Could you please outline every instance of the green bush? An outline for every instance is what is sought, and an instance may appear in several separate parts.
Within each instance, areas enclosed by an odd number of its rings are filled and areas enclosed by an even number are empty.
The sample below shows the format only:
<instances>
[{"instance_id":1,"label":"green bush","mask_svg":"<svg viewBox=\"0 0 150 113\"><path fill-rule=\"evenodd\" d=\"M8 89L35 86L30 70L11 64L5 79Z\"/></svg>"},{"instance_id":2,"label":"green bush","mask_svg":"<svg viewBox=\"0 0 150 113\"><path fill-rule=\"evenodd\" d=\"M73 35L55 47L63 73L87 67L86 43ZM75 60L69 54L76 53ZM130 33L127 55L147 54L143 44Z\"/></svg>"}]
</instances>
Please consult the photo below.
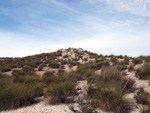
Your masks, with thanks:
<instances>
[{"instance_id":1,"label":"green bush","mask_svg":"<svg viewBox=\"0 0 150 113\"><path fill-rule=\"evenodd\" d=\"M119 113L127 113L129 109L129 107L127 103L124 99L123 97L126 92L131 88L132 88L133 82L122 77L121 73L116 68L112 68L108 67L107 68L103 68L101 72L101 75L97 76L94 81L89 81L89 86L87 92L87 93L89 97L92 101L92 106L95 108L100 107L104 110L113 111Z\"/></svg>"},{"instance_id":2,"label":"green bush","mask_svg":"<svg viewBox=\"0 0 150 113\"><path fill-rule=\"evenodd\" d=\"M70 65L74 66L78 65L78 62L72 61L71 60Z\"/></svg>"},{"instance_id":3,"label":"green bush","mask_svg":"<svg viewBox=\"0 0 150 113\"><path fill-rule=\"evenodd\" d=\"M150 64L149 64L147 65L146 65L140 68L136 71L137 76L141 79L146 79L150 78Z\"/></svg>"},{"instance_id":4,"label":"green bush","mask_svg":"<svg viewBox=\"0 0 150 113\"><path fill-rule=\"evenodd\" d=\"M2 67L1 70L2 72L6 72L11 71L11 68L9 67Z\"/></svg>"},{"instance_id":5,"label":"green bush","mask_svg":"<svg viewBox=\"0 0 150 113\"><path fill-rule=\"evenodd\" d=\"M3 78L7 78L8 75L7 75L0 73L0 79Z\"/></svg>"},{"instance_id":6,"label":"green bush","mask_svg":"<svg viewBox=\"0 0 150 113\"><path fill-rule=\"evenodd\" d=\"M60 64L56 61L54 61L50 63L49 66L49 67L54 68L59 68Z\"/></svg>"},{"instance_id":7,"label":"green bush","mask_svg":"<svg viewBox=\"0 0 150 113\"><path fill-rule=\"evenodd\" d=\"M27 74L22 70L13 70L12 73L13 76L23 76Z\"/></svg>"},{"instance_id":8,"label":"green bush","mask_svg":"<svg viewBox=\"0 0 150 113\"><path fill-rule=\"evenodd\" d=\"M99 112L95 111L95 109L90 106L83 106L82 109L82 113L97 113Z\"/></svg>"},{"instance_id":9,"label":"green bush","mask_svg":"<svg viewBox=\"0 0 150 113\"><path fill-rule=\"evenodd\" d=\"M130 65L128 68L129 71L134 71L134 69L133 65Z\"/></svg>"},{"instance_id":10,"label":"green bush","mask_svg":"<svg viewBox=\"0 0 150 113\"><path fill-rule=\"evenodd\" d=\"M35 75L35 71L33 67L28 66L24 66L22 69L23 72L27 75Z\"/></svg>"},{"instance_id":11,"label":"green bush","mask_svg":"<svg viewBox=\"0 0 150 113\"><path fill-rule=\"evenodd\" d=\"M150 108L150 93L147 92L142 88L141 87L135 96L135 100L136 98L137 103L149 106Z\"/></svg>"},{"instance_id":12,"label":"green bush","mask_svg":"<svg viewBox=\"0 0 150 113\"><path fill-rule=\"evenodd\" d=\"M150 57L148 56L146 57L145 58L145 62L150 63Z\"/></svg>"},{"instance_id":13,"label":"green bush","mask_svg":"<svg viewBox=\"0 0 150 113\"><path fill-rule=\"evenodd\" d=\"M109 66L109 62L107 61L102 61L98 62L91 62L84 64L79 65L77 71L83 70L87 70L89 69L96 70L103 68L101 67Z\"/></svg>"},{"instance_id":14,"label":"green bush","mask_svg":"<svg viewBox=\"0 0 150 113\"><path fill-rule=\"evenodd\" d=\"M65 70L61 69L58 70L58 75L63 75L65 72Z\"/></svg>"},{"instance_id":15,"label":"green bush","mask_svg":"<svg viewBox=\"0 0 150 113\"><path fill-rule=\"evenodd\" d=\"M45 80L49 78L49 77L54 76L54 72L47 71L43 74L42 79Z\"/></svg>"},{"instance_id":16,"label":"green bush","mask_svg":"<svg viewBox=\"0 0 150 113\"><path fill-rule=\"evenodd\" d=\"M62 60L61 63L62 64L64 65L67 64L67 60Z\"/></svg>"},{"instance_id":17,"label":"green bush","mask_svg":"<svg viewBox=\"0 0 150 113\"><path fill-rule=\"evenodd\" d=\"M40 65L38 69L38 71L42 71L44 67L44 65Z\"/></svg>"},{"instance_id":18,"label":"green bush","mask_svg":"<svg viewBox=\"0 0 150 113\"><path fill-rule=\"evenodd\" d=\"M145 110L144 108L142 112L143 113L150 113L150 106L149 108Z\"/></svg>"},{"instance_id":19,"label":"green bush","mask_svg":"<svg viewBox=\"0 0 150 113\"><path fill-rule=\"evenodd\" d=\"M0 78L0 90L1 88L0 93L0 110L10 109L17 108L21 106L28 105L34 102L35 101L34 99L39 96L42 95L43 91L43 87L42 83L38 82L40 81L35 82L35 80L33 83L34 78L33 77L31 81L30 78L26 79L27 80L22 80L22 83L19 79L18 81L18 76L17 78L12 77L8 77L6 78ZM26 77L28 76L23 76ZM20 80L20 77L19 78Z\"/></svg>"},{"instance_id":20,"label":"green bush","mask_svg":"<svg viewBox=\"0 0 150 113\"><path fill-rule=\"evenodd\" d=\"M48 86L46 93L46 95L51 97L50 99L50 103L54 104L61 103L67 103L70 101L67 98L67 96L69 96L75 93L75 83L76 81L74 77L72 76L71 78L71 75L65 75L57 77L55 76L47 78L49 79L49 82L47 82Z\"/></svg>"},{"instance_id":21,"label":"green bush","mask_svg":"<svg viewBox=\"0 0 150 113\"><path fill-rule=\"evenodd\" d=\"M132 61L134 64L141 64L142 63L142 59L138 57L139 58L133 58Z\"/></svg>"},{"instance_id":22,"label":"green bush","mask_svg":"<svg viewBox=\"0 0 150 113\"><path fill-rule=\"evenodd\" d=\"M111 57L111 62L113 63L117 62L117 58L114 56Z\"/></svg>"},{"instance_id":23,"label":"green bush","mask_svg":"<svg viewBox=\"0 0 150 113\"><path fill-rule=\"evenodd\" d=\"M115 64L121 65L125 66L129 64L129 58L124 57L126 58L122 61L116 61Z\"/></svg>"},{"instance_id":24,"label":"green bush","mask_svg":"<svg viewBox=\"0 0 150 113\"><path fill-rule=\"evenodd\" d=\"M64 55L63 58L68 58L69 56L68 55Z\"/></svg>"},{"instance_id":25,"label":"green bush","mask_svg":"<svg viewBox=\"0 0 150 113\"><path fill-rule=\"evenodd\" d=\"M93 75L95 72L94 70L90 69L87 70L87 69L78 68L77 73L79 76L86 77L87 78Z\"/></svg>"}]
</instances>

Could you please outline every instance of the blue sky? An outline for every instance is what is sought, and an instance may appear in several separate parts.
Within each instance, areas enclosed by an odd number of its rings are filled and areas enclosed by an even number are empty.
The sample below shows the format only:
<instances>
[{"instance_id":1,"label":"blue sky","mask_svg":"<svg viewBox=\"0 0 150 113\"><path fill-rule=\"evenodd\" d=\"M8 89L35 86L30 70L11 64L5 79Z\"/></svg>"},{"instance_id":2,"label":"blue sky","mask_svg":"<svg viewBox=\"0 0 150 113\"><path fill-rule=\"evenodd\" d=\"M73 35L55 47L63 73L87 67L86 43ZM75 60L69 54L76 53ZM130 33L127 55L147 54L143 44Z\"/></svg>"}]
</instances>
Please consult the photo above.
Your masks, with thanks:
<instances>
[{"instance_id":1,"label":"blue sky","mask_svg":"<svg viewBox=\"0 0 150 113\"><path fill-rule=\"evenodd\" d=\"M50 52L55 51L62 48L67 48L71 47L76 48L82 48L100 54L111 54L120 55L118 54L133 56L146 55L150 55L150 0L0 0L0 57L18 57L37 54L39 53Z\"/></svg>"}]
</instances>

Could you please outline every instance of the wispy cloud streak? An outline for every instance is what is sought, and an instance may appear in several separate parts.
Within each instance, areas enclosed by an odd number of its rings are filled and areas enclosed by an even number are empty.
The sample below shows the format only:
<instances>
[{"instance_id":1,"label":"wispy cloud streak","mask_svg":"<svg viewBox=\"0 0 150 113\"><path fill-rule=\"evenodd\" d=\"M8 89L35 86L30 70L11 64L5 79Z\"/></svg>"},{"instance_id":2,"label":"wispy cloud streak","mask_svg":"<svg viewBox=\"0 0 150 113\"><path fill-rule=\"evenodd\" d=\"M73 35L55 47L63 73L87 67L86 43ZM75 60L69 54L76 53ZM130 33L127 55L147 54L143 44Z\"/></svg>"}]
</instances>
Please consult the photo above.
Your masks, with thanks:
<instances>
[{"instance_id":1,"label":"wispy cloud streak","mask_svg":"<svg viewBox=\"0 0 150 113\"><path fill-rule=\"evenodd\" d=\"M97 2L103 2L107 4L110 9L116 10L122 12L126 12L137 15L148 17L150 17L150 0L89 0L90 2L92 1L92 3Z\"/></svg>"}]
</instances>

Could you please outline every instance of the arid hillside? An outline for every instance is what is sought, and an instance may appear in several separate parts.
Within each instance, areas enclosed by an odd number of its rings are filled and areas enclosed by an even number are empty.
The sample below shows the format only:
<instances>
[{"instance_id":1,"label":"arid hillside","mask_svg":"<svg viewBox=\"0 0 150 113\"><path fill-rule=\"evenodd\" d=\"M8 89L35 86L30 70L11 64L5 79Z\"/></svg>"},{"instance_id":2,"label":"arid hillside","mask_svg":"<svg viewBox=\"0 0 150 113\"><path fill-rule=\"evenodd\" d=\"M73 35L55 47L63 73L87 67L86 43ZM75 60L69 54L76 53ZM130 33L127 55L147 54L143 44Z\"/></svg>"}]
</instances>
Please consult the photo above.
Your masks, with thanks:
<instances>
[{"instance_id":1,"label":"arid hillside","mask_svg":"<svg viewBox=\"0 0 150 113\"><path fill-rule=\"evenodd\" d=\"M45 53L37 55L20 58L0 58L0 112L5 113L150 113L150 56L142 56L135 58L120 55L120 56L109 55L109 56L100 55L84 50L80 48L78 49L71 48L67 49L63 49L50 53Z\"/></svg>"}]
</instances>

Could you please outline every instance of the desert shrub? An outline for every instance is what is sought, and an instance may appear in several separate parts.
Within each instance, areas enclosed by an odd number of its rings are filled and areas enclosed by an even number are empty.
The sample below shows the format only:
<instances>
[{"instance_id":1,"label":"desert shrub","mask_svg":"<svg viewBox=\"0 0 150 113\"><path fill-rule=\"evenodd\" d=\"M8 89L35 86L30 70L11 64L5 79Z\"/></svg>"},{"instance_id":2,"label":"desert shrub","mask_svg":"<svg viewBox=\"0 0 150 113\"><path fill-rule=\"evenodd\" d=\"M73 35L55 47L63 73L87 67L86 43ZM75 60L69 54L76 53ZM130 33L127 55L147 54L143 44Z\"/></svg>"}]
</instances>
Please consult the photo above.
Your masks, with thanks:
<instances>
[{"instance_id":1,"label":"desert shrub","mask_svg":"<svg viewBox=\"0 0 150 113\"><path fill-rule=\"evenodd\" d=\"M33 76L31 75L36 75L33 67L27 66L25 66L21 69L23 70L13 70L12 73L13 76L23 76L28 75Z\"/></svg>"},{"instance_id":2,"label":"desert shrub","mask_svg":"<svg viewBox=\"0 0 150 113\"><path fill-rule=\"evenodd\" d=\"M52 76L54 76L54 72L48 71L47 71L43 74L42 79L44 79L45 80Z\"/></svg>"},{"instance_id":3,"label":"desert shrub","mask_svg":"<svg viewBox=\"0 0 150 113\"><path fill-rule=\"evenodd\" d=\"M132 59L127 56L125 56L124 61L124 62L127 66L129 64L129 60Z\"/></svg>"},{"instance_id":4,"label":"desert shrub","mask_svg":"<svg viewBox=\"0 0 150 113\"><path fill-rule=\"evenodd\" d=\"M64 70L60 69L58 71L58 75L62 75L66 72Z\"/></svg>"},{"instance_id":5,"label":"desert shrub","mask_svg":"<svg viewBox=\"0 0 150 113\"><path fill-rule=\"evenodd\" d=\"M62 56L62 52L60 51L58 51L57 54L58 58L60 56Z\"/></svg>"},{"instance_id":6,"label":"desert shrub","mask_svg":"<svg viewBox=\"0 0 150 113\"><path fill-rule=\"evenodd\" d=\"M145 62L150 63L150 56L146 56L148 57L145 57Z\"/></svg>"},{"instance_id":7,"label":"desert shrub","mask_svg":"<svg viewBox=\"0 0 150 113\"><path fill-rule=\"evenodd\" d=\"M97 113L99 112L95 111L95 109L90 106L83 106L82 109L82 113Z\"/></svg>"},{"instance_id":8,"label":"desert shrub","mask_svg":"<svg viewBox=\"0 0 150 113\"><path fill-rule=\"evenodd\" d=\"M149 64L147 65L146 65L140 68L136 71L137 76L141 79L146 79L150 78L150 64Z\"/></svg>"},{"instance_id":9,"label":"desert shrub","mask_svg":"<svg viewBox=\"0 0 150 113\"><path fill-rule=\"evenodd\" d=\"M42 71L45 65L40 65L38 69L38 71Z\"/></svg>"},{"instance_id":10,"label":"desert shrub","mask_svg":"<svg viewBox=\"0 0 150 113\"><path fill-rule=\"evenodd\" d=\"M24 73L31 75L35 74L34 73L34 68L29 66L24 66L22 69Z\"/></svg>"},{"instance_id":11,"label":"desert shrub","mask_svg":"<svg viewBox=\"0 0 150 113\"><path fill-rule=\"evenodd\" d=\"M65 66L64 65L60 65L59 69L65 69Z\"/></svg>"},{"instance_id":12,"label":"desert shrub","mask_svg":"<svg viewBox=\"0 0 150 113\"><path fill-rule=\"evenodd\" d=\"M75 93L75 83L76 81L74 76L72 76L71 72L68 76L68 74L65 74L61 76L57 77L58 76L50 77L49 78L49 82L47 82L48 86L46 93L47 96L50 96L50 103L54 104L61 103L67 103L70 101L67 98L67 96L69 96Z\"/></svg>"},{"instance_id":13,"label":"desert shrub","mask_svg":"<svg viewBox=\"0 0 150 113\"><path fill-rule=\"evenodd\" d=\"M105 58L108 56L102 56L101 58L103 61L107 59Z\"/></svg>"},{"instance_id":14,"label":"desert shrub","mask_svg":"<svg viewBox=\"0 0 150 113\"><path fill-rule=\"evenodd\" d=\"M63 58L68 58L69 56L68 55L64 55Z\"/></svg>"},{"instance_id":15,"label":"desert shrub","mask_svg":"<svg viewBox=\"0 0 150 113\"><path fill-rule=\"evenodd\" d=\"M113 63L117 62L117 58L114 56L111 57L111 62Z\"/></svg>"},{"instance_id":16,"label":"desert shrub","mask_svg":"<svg viewBox=\"0 0 150 113\"><path fill-rule=\"evenodd\" d=\"M81 59L84 57L80 55L78 58Z\"/></svg>"},{"instance_id":17,"label":"desert shrub","mask_svg":"<svg viewBox=\"0 0 150 113\"><path fill-rule=\"evenodd\" d=\"M9 75L4 74L0 73L0 79L5 78L7 78Z\"/></svg>"},{"instance_id":18,"label":"desert shrub","mask_svg":"<svg viewBox=\"0 0 150 113\"><path fill-rule=\"evenodd\" d=\"M80 64L77 69L76 72L78 75L79 76L87 78L94 74L96 70L101 69L101 68L109 65L109 62L107 61L103 61L99 62L92 62L84 64Z\"/></svg>"},{"instance_id":19,"label":"desert shrub","mask_svg":"<svg viewBox=\"0 0 150 113\"><path fill-rule=\"evenodd\" d=\"M11 66L13 67L11 68L17 68L18 67L17 64L15 64Z\"/></svg>"},{"instance_id":20,"label":"desert shrub","mask_svg":"<svg viewBox=\"0 0 150 113\"><path fill-rule=\"evenodd\" d=\"M71 60L73 60L74 61L76 62L80 59L75 58Z\"/></svg>"},{"instance_id":21,"label":"desert shrub","mask_svg":"<svg viewBox=\"0 0 150 113\"><path fill-rule=\"evenodd\" d=\"M88 77L92 76L92 73L93 75L95 71L91 69L84 69L84 67L81 67L77 69L78 76L80 76L88 78Z\"/></svg>"},{"instance_id":22,"label":"desert shrub","mask_svg":"<svg viewBox=\"0 0 150 113\"><path fill-rule=\"evenodd\" d=\"M78 62L72 61L71 60L70 65L74 66L78 65Z\"/></svg>"},{"instance_id":23,"label":"desert shrub","mask_svg":"<svg viewBox=\"0 0 150 113\"><path fill-rule=\"evenodd\" d=\"M36 83L34 84L38 83L42 83L41 79L37 76L16 76L18 77L14 77L13 80L15 83L20 83L29 84L33 84Z\"/></svg>"},{"instance_id":24,"label":"desert shrub","mask_svg":"<svg viewBox=\"0 0 150 113\"><path fill-rule=\"evenodd\" d=\"M102 69L101 75L97 76L94 81L90 81L89 84L88 88L87 93L89 97L92 101L92 106L95 108L100 107L104 110L113 111L117 113L127 113L129 109L129 107L127 103L124 99L123 97L126 92L132 87L133 83L132 84L131 80L126 80L128 79L123 78L119 70L115 68L111 68L107 67Z\"/></svg>"},{"instance_id":25,"label":"desert shrub","mask_svg":"<svg viewBox=\"0 0 150 113\"><path fill-rule=\"evenodd\" d=\"M18 76L17 78L12 77L9 77L5 78L1 78L0 81L0 110L10 109L17 108L21 106L28 105L34 102L35 101L34 99L39 96L42 95L43 91L43 87L41 83L39 81L37 82L33 82L33 78L34 79L33 77L31 81L28 77L28 79L32 82L28 82L27 80L24 80L24 82L18 82ZM27 81L28 83L28 84L26 83ZM26 77L25 75L24 77Z\"/></svg>"},{"instance_id":26,"label":"desert shrub","mask_svg":"<svg viewBox=\"0 0 150 113\"><path fill-rule=\"evenodd\" d=\"M13 76L23 76L27 74L22 70L13 70L12 73Z\"/></svg>"},{"instance_id":27,"label":"desert shrub","mask_svg":"<svg viewBox=\"0 0 150 113\"><path fill-rule=\"evenodd\" d=\"M122 61L118 61L114 63L116 64L121 65L124 65L125 66L129 64L129 60L130 59L126 58Z\"/></svg>"},{"instance_id":28,"label":"desert shrub","mask_svg":"<svg viewBox=\"0 0 150 113\"><path fill-rule=\"evenodd\" d=\"M49 66L49 67L54 68L59 68L60 64L56 61L54 61L50 63Z\"/></svg>"},{"instance_id":29,"label":"desert shrub","mask_svg":"<svg viewBox=\"0 0 150 113\"><path fill-rule=\"evenodd\" d=\"M11 71L11 67L10 67L5 66L1 68L2 73L3 72L6 72Z\"/></svg>"},{"instance_id":30,"label":"desert shrub","mask_svg":"<svg viewBox=\"0 0 150 113\"><path fill-rule=\"evenodd\" d=\"M38 61L31 61L30 63L28 62L27 61L26 65L33 68L37 68L37 66L41 63Z\"/></svg>"},{"instance_id":31,"label":"desert shrub","mask_svg":"<svg viewBox=\"0 0 150 113\"><path fill-rule=\"evenodd\" d=\"M67 60L62 60L61 63L62 64L64 65L67 64Z\"/></svg>"},{"instance_id":32,"label":"desert shrub","mask_svg":"<svg viewBox=\"0 0 150 113\"><path fill-rule=\"evenodd\" d=\"M139 58L133 58L132 61L134 64L141 64L142 63L142 59L138 57Z\"/></svg>"},{"instance_id":33,"label":"desert shrub","mask_svg":"<svg viewBox=\"0 0 150 113\"><path fill-rule=\"evenodd\" d=\"M88 61L88 59L86 58L84 58L84 61Z\"/></svg>"},{"instance_id":34,"label":"desert shrub","mask_svg":"<svg viewBox=\"0 0 150 113\"><path fill-rule=\"evenodd\" d=\"M134 69L133 65L130 65L128 68L129 71L134 71Z\"/></svg>"},{"instance_id":35,"label":"desert shrub","mask_svg":"<svg viewBox=\"0 0 150 113\"><path fill-rule=\"evenodd\" d=\"M126 70L127 68L127 66L125 65L115 65L114 68L115 66L118 70L123 71L121 70Z\"/></svg>"},{"instance_id":36,"label":"desert shrub","mask_svg":"<svg viewBox=\"0 0 150 113\"><path fill-rule=\"evenodd\" d=\"M150 108L150 93L147 92L142 88L141 87L135 96L135 100L136 98L137 103L149 106Z\"/></svg>"},{"instance_id":37,"label":"desert shrub","mask_svg":"<svg viewBox=\"0 0 150 113\"><path fill-rule=\"evenodd\" d=\"M97 70L103 68L101 67L109 66L109 62L107 61L103 61L99 62L91 62L84 64L79 65L78 70L87 69L85 70L90 69Z\"/></svg>"},{"instance_id":38,"label":"desert shrub","mask_svg":"<svg viewBox=\"0 0 150 113\"><path fill-rule=\"evenodd\" d=\"M125 57L121 55L120 55L116 57L122 59Z\"/></svg>"},{"instance_id":39,"label":"desert shrub","mask_svg":"<svg viewBox=\"0 0 150 113\"><path fill-rule=\"evenodd\" d=\"M144 109L143 108L142 113L150 113L150 107L148 109Z\"/></svg>"},{"instance_id":40,"label":"desert shrub","mask_svg":"<svg viewBox=\"0 0 150 113\"><path fill-rule=\"evenodd\" d=\"M42 71L43 70L43 66L40 66L38 69L38 71Z\"/></svg>"},{"instance_id":41,"label":"desert shrub","mask_svg":"<svg viewBox=\"0 0 150 113\"><path fill-rule=\"evenodd\" d=\"M48 88L47 92L48 94L51 98L50 102L54 104L59 103L66 103L67 102L67 98L65 98L75 92L75 84L74 83L69 81L65 81L64 83L60 82L62 83L56 84L55 83L50 85Z\"/></svg>"}]
</instances>

